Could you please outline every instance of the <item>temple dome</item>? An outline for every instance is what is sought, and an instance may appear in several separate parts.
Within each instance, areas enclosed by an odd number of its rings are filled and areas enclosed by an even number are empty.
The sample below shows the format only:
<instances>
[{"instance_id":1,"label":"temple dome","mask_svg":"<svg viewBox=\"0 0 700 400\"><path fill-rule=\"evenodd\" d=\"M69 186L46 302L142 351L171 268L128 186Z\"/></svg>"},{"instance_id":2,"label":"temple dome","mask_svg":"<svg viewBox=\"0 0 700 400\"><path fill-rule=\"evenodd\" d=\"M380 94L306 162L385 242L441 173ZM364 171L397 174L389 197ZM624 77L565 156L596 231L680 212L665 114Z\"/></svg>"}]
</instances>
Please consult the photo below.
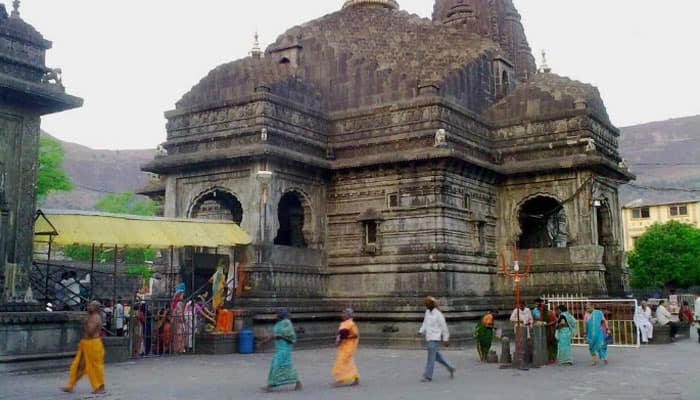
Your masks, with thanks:
<instances>
[{"instance_id":1,"label":"temple dome","mask_svg":"<svg viewBox=\"0 0 700 400\"><path fill-rule=\"evenodd\" d=\"M343 4L343 9L350 7L364 5L379 5L387 8L394 9L398 9L399 7L398 2L394 0L348 0Z\"/></svg>"},{"instance_id":2,"label":"temple dome","mask_svg":"<svg viewBox=\"0 0 700 400\"><path fill-rule=\"evenodd\" d=\"M264 86L277 96L299 96L321 107L319 111L328 112L375 106L414 98L421 93L434 93L449 98L477 113L491 105L491 101L484 92L483 82L488 82L492 60L503 56L500 47L488 38L389 7L352 6L289 29L269 45L261 59L244 59L223 65L214 70L177 103L177 109L191 109L214 103L227 104L239 100L256 91L256 87Z\"/></svg>"}]
</instances>

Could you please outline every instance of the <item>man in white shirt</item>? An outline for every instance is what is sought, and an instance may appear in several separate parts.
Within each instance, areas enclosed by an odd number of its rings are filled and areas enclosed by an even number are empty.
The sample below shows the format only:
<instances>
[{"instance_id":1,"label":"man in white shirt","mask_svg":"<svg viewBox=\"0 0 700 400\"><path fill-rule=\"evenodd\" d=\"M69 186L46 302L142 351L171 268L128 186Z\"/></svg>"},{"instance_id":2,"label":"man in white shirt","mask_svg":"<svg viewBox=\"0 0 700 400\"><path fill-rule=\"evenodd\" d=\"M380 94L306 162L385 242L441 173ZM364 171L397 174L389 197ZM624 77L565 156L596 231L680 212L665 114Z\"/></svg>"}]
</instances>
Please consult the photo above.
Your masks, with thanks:
<instances>
[{"instance_id":1,"label":"man in white shirt","mask_svg":"<svg viewBox=\"0 0 700 400\"><path fill-rule=\"evenodd\" d=\"M80 299L80 286L77 280L77 274L75 271L71 271L68 275L67 279L61 282L64 288L64 302L67 310L72 311L79 311Z\"/></svg>"},{"instance_id":2,"label":"man in white shirt","mask_svg":"<svg viewBox=\"0 0 700 400\"><path fill-rule=\"evenodd\" d=\"M673 317L671 313L666 309L666 300L661 300L658 307L657 306L656 315L659 325L663 326L668 325L670 328L670 333L671 341L675 341L675 337L678 331L679 327L677 323L673 321Z\"/></svg>"},{"instance_id":3,"label":"man in white shirt","mask_svg":"<svg viewBox=\"0 0 700 400\"><path fill-rule=\"evenodd\" d=\"M114 307L114 315L116 334L120 337L124 335L124 311L123 300L120 298Z\"/></svg>"},{"instance_id":4,"label":"man in white shirt","mask_svg":"<svg viewBox=\"0 0 700 400\"><path fill-rule=\"evenodd\" d=\"M510 321L518 325L530 326L534 323L534 319L531 311L529 308L525 307L523 303L520 303L513 311L510 317Z\"/></svg>"},{"instance_id":5,"label":"man in white shirt","mask_svg":"<svg viewBox=\"0 0 700 400\"><path fill-rule=\"evenodd\" d=\"M516 308L513 311L510 317L510 321L513 322L516 327L525 327L526 338L530 338L530 329L534 323L534 319L531 310L527 307L525 307L524 303L520 302Z\"/></svg>"},{"instance_id":6,"label":"man in white shirt","mask_svg":"<svg viewBox=\"0 0 700 400\"><path fill-rule=\"evenodd\" d=\"M426 309L424 320L418 334L424 335L427 342L428 356L425 371L423 377L422 382L431 382L436 361L446 367L450 374L450 378L453 378L455 370L442 355L439 351L440 342L444 342L447 346L449 342L449 330L444 317L437 305L437 301L432 297L427 297L424 301Z\"/></svg>"},{"instance_id":7,"label":"man in white shirt","mask_svg":"<svg viewBox=\"0 0 700 400\"><path fill-rule=\"evenodd\" d=\"M651 309L648 306L646 302L642 302L640 306L638 306L635 312L633 319L636 326L641 337L642 343L647 344L650 339L653 339L653 326Z\"/></svg>"}]
</instances>

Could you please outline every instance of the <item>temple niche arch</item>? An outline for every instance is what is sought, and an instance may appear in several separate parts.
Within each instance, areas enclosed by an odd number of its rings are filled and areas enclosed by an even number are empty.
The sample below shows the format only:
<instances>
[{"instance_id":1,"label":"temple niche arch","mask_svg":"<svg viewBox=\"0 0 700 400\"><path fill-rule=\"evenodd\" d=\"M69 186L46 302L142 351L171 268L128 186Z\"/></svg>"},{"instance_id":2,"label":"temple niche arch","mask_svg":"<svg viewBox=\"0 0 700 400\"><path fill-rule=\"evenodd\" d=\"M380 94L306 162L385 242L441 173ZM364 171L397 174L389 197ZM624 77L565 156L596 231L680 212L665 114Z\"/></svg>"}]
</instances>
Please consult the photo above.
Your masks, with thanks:
<instances>
[{"instance_id":1,"label":"temple niche arch","mask_svg":"<svg viewBox=\"0 0 700 400\"><path fill-rule=\"evenodd\" d=\"M291 190L284 193L279 202L277 210L278 222L278 229L274 241L275 245L305 248L313 243L312 209L306 196L297 190Z\"/></svg>"},{"instance_id":2,"label":"temple niche arch","mask_svg":"<svg viewBox=\"0 0 700 400\"><path fill-rule=\"evenodd\" d=\"M520 228L520 235L518 241L519 248L525 249L548 248L560 248L567 247L568 238L567 227L567 218L565 208L558 199L548 195L538 195L528 199L520 205L518 212L518 220Z\"/></svg>"},{"instance_id":3,"label":"temple niche arch","mask_svg":"<svg viewBox=\"0 0 700 400\"><path fill-rule=\"evenodd\" d=\"M216 188L207 191L201 194L194 200L189 214L190 218L199 219L222 220L231 221L241 226L243 218L243 209L241 203L235 195L224 189Z\"/></svg>"}]
</instances>

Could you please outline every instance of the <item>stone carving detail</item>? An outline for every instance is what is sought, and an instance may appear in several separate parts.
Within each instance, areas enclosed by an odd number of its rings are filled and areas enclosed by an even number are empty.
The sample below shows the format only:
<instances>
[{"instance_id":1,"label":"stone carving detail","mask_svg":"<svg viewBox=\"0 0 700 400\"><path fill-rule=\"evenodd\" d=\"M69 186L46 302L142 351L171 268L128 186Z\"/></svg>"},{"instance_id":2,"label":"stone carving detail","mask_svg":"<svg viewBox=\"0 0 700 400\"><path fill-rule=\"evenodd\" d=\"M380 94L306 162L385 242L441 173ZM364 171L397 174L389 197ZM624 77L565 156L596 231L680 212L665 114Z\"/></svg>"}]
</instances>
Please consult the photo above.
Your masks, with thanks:
<instances>
[{"instance_id":1,"label":"stone carving detail","mask_svg":"<svg viewBox=\"0 0 700 400\"><path fill-rule=\"evenodd\" d=\"M560 248L567 247L568 238L567 227L567 219L565 209L562 207L555 213L550 216L547 222L547 229L548 235L553 244L553 247Z\"/></svg>"},{"instance_id":2,"label":"stone carving detail","mask_svg":"<svg viewBox=\"0 0 700 400\"><path fill-rule=\"evenodd\" d=\"M56 85L61 88L64 88L62 81L62 71L59 67L46 72L42 78L42 83L51 84Z\"/></svg>"},{"instance_id":3,"label":"stone carving detail","mask_svg":"<svg viewBox=\"0 0 700 400\"><path fill-rule=\"evenodd\" d=\"M434 147L446 147L447 145L447 134L445 130L444 129L440 129L435 133L435 138Z\"/></svg>"}]
</instances>

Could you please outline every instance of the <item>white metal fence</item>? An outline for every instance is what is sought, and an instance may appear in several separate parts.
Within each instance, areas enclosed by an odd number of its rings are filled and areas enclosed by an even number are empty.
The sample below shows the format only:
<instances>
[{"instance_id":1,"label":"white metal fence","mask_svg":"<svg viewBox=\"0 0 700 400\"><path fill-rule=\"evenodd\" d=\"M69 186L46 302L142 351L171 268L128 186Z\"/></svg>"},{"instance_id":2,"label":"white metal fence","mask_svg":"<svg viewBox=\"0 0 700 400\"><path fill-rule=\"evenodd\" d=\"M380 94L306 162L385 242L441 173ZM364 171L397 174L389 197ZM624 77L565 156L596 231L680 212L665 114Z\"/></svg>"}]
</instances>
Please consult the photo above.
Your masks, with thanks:
<instances>
[{"instance_id":1,"label":"white metal fence","mask_svg":"<svg viewBox=\"0 0 700 400\"><path fill-rule=\"evenodd\" d=\"M634 316L637 306L637 300L633 299L591 299L574 296L556 296L544 298L551 310L555 310L561 305L565 305L569 311L578 321L578 327L577 331L572 338L572 345L577 345L581 346L586 345L586 328L584 322L584 318L588 304L595 304L597 308L603 312L608 323L612 340L609 345L613 347L631 347L638 348L640 345L640 335L634 323Z\"/></svg>"}]
</instances>

